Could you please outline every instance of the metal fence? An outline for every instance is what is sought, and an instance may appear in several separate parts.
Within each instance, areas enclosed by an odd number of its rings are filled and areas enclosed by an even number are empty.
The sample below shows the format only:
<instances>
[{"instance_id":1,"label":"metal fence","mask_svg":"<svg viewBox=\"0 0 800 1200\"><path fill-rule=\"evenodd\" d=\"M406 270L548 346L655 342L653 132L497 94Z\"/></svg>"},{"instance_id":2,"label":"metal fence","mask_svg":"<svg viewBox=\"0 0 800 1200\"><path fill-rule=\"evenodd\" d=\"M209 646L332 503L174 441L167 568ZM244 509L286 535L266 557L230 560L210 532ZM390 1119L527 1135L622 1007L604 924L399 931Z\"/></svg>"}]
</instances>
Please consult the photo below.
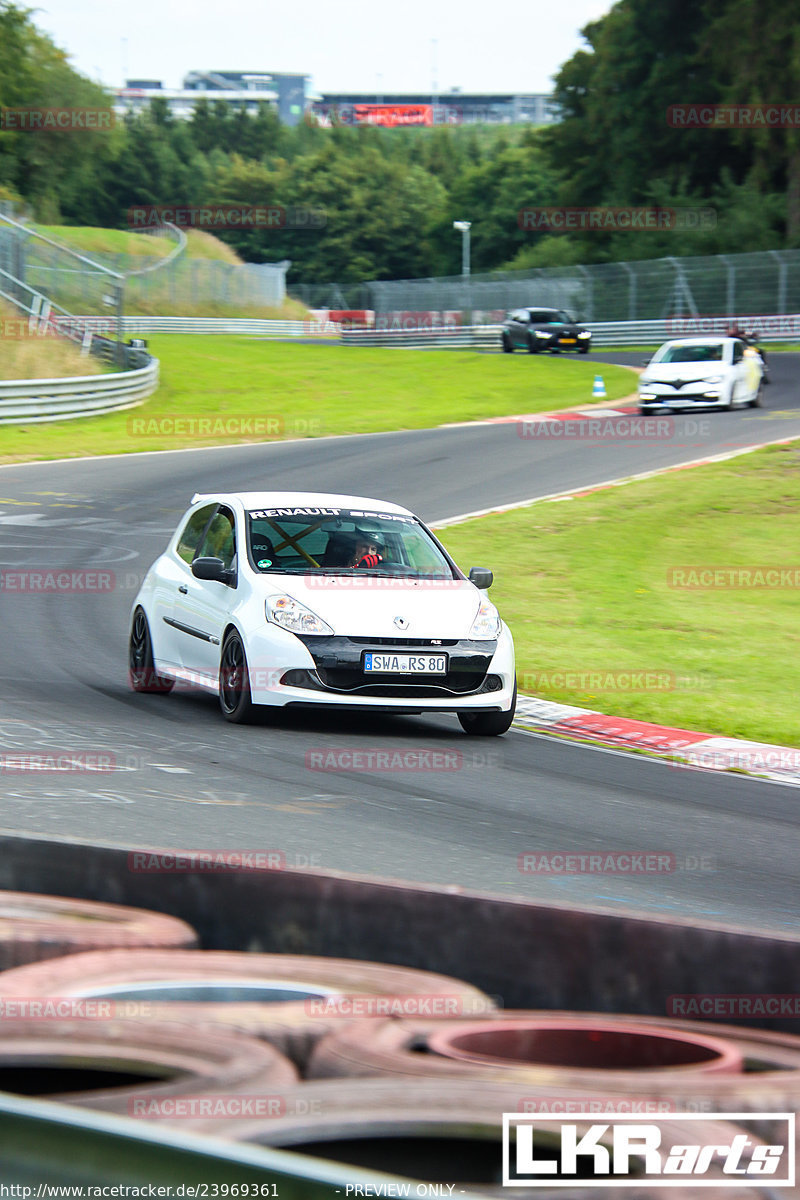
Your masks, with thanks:
<instances>
[{"instance_id":1,"label":"metal fence","mask_svg":"<svg viewBox=\"0 0 800 1200\"><path fill-rule=\"evenodd\" d=\"M175 229L179 242L168 256L94 252L85 256L21 224L0 217L0 268L32 289L47 296L54 305L66 311L98 315L115 313L121 302L126 312L156 313L180 310L188 314L200 306L204 312L216 308L221 315L281 307L286 297L285 277L291 262L259 264L233 264L212 259L190 258L184 251L186 235Z\"/></svg>"},{"instance_id":2,"label":"metal fence","mask_svg":"<svg viewBox=\"0 0 800 1200\"><path fill-rule=\"evenodd\" d=\"M461 314L466 324L495 324L510 308L534 305L566 309L588 322L625 322L663 319L677 315L785 314L800 311L800 249L701 257L649 259L623 262L394 281L375 281L360 285L292 286L292 293L310 306L346 309L368 309L380 314Z\"/></svg>"}]
</instances>

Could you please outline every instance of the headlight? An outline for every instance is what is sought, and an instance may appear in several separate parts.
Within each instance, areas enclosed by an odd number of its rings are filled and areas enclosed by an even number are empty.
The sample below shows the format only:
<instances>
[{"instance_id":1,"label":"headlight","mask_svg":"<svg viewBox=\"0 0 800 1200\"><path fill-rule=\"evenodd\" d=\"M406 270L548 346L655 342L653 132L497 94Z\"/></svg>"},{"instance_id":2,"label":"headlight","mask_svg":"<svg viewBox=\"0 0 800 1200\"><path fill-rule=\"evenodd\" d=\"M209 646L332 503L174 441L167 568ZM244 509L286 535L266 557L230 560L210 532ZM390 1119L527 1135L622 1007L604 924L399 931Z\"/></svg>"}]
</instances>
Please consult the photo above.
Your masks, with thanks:
<instances>
[{"instance_id":1,"label":"headlight","mask_svg":"<svg viewBox=\"0 0 800 1200\"><path fill-rule=\"evenodd\" d=\"M715 384L719 383L723 381L723 376L719 375L710 377L705 380L705 384Z\"/></svg>"},{"instance_id":2,"label":"headlight","mask_svg":"<svg viewBox=\"0 0 800 1200\"><path fill-rule=\"evenodd\" d=\"M580 338L591 338L591 331L583 331L579 332L577 336Z\"/></svg>"},{"instance_id":3,"label":"headlight","mask_svg":"<svg viewBox=\"0 0 800 1200\"><path fill-rule=\"evenodd\" d=\"M480 640L496 639L500 635L501 623L498 612L492 603L487 600L482 600L468 636L473 639Z\"/></svg>"},{"instance_id":4,"label":"headlight","mask_svg":"<svg viewBox=\"0 0 800 1200\"><path fill-rule=\"evenodd\" d=\"M265 603L266 615L267 620L293 633L319 635L333 635L333 630L326 623L309 609L286 593L268 597Z\"/></svg>"},{"instance_id":5,"label":"headlight","mask_svg":"<svg viewBox=\"0 0 800 1200\"><path fill-rule=\"evenodd\" d=\"M534 335L538 338L549 339L552 335L546 332L547 331L536 330Z\"/></svg>"}]
</instances>

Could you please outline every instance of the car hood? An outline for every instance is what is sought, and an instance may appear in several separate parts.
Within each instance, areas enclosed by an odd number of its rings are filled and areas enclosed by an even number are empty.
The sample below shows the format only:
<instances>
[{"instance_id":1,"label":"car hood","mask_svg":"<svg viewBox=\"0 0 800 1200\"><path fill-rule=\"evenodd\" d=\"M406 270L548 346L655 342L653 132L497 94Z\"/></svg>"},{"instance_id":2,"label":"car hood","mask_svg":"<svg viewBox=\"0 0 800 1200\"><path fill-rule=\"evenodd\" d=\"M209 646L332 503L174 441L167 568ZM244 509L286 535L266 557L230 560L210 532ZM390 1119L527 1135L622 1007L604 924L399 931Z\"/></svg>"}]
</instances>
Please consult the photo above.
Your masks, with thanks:
<instances>
[{"instance_id":1,"label":"car hood","mask_svg":"<svg viewBox=\"0 0 800 1200\"><path fill-rule=\"evenodd\" d=\"M330 625L336 635L354 636L450 639L467 637L484 594L467 580L410 580L363 575L315 575L305 576L291 575L260 577L265 597L284 592L306 606Z\"/></svg>"},{"instance_id":2,"label":"car hood","mask_svg":"<svg viewBox=\"0 0 800 1200\"><path fill-rule=\"evenodd\" d=\"M682 362L680 363L665 363L646 366L641 377L654 382L671 382L682 380L687 383L698 380L703 380L716 376L725 375L730 369L729 365L721 362Z\"/></svg>"}]
</instances>

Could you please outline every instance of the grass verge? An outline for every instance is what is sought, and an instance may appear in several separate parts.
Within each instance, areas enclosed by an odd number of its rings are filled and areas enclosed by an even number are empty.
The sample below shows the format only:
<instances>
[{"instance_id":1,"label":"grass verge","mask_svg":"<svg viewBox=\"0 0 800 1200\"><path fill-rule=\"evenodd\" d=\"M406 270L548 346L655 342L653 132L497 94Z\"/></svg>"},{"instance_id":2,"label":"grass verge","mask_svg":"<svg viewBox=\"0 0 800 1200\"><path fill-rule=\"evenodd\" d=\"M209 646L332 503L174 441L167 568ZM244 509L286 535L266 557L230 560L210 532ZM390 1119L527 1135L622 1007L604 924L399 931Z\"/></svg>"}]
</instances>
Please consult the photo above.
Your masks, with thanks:
<instances>
[{"instance_id":1,"label":"grass verge","mask_svg":"<svg viewBox=\"0 0 800 1200\"><path fill-rule=\"evenodd\" d=\"M102 374L102 367L96 358L81 355L80 349L76 344L54 336L50 333L41 334L30 330L28 320L20 311L0 302L0 380L19 380L72 377Z\"/></svg>"},{"instance_id":2,"label":"grass verge","mask_svg":"<svg viewBox=\"0 0 800 1200\"><path fill-rule=\"evenodd\" d=\"M602 712L723 735L800 747L800 716L789 698L796 693L796 660L800 642L797 614L800 574L794 549L800 539L800 444L771 447L727 462L693 469L689 488L683 471L561 503L546 503L444 529L440 535L461 566L489 565L497 579L491 594L514 633L520 691ZM703 590L688 586L693 576L670 573L691 568L748 571L748 575L723 576L729 584ZM793 585L758 586L758 569L790 569ZM632 690L628 675L650 671L653 677Z\"/></svg>"},{"instance_id":3,"label":"grass verge","mask_svg":"<svg viewBox=\"0 0 800 1200\"><path fill-rule=\"evenodd\" d=\"M157 393L140 407L122 413L47 425L6 427L0 430L0 461L19 461L272 440L300 436L374 432L432 427L444 423L521 414L591 402L594 365L583 361L522 356L489 356L471 351L425 351L280 343L244 337L162 335L148 339L152 352L160 359L162 383ZM618 399L634 390L635 378L626 368L603 366L609 400ZM257 419L262 421L261 432L247 429Z\"/></svg>"}]
</instances>

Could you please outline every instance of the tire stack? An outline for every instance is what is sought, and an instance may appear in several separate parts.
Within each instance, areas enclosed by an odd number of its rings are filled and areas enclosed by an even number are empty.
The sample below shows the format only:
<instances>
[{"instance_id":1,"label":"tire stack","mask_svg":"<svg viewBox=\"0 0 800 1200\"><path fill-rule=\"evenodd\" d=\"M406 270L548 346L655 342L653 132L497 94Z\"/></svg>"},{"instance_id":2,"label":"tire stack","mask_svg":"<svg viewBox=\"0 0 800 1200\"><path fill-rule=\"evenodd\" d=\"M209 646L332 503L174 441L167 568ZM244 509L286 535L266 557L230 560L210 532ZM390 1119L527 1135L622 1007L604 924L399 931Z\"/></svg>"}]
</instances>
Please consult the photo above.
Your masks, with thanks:
<instances>
[{"instance_id":1,"label":"tire stack","mask_svg":"<svg viewBox=\"0 0 800 1200\"><path fill-rule=\"evenodd\" d=\"M612 1113L658 1114L660 1127L676 1142L726 1146L745 1130L749 1146L742 1160L784 1131L768 1119L746 1114L790 1112L800 1107L800 1037L697 1022L561 1012L502 1011L471 984L433 973L355 960L198 950L196 932L176 918L111 905L0 892L0 1089L154 1121L245 1142L288 1149L416 1179L474 1187L487 1195L508 1195L501 1182L502 1113L532 1114L535 1145L551 1146L554 1127L545 1116L574 1114L579 1128ZM550 1190L515 1188L514 1194L544 1200L595 1200L597 1189L577 1186ZM733 1113L735 1125L724 1119L685 1120L690 1113ZM757 1191L745 1185L719 1196L756 1199ZM608 1188L601 1195L630 1200L629 1190ZM689 1184L669 1191L674 1200L694 1194ZM643 1185L638 1200L661 1195ZM719 1193L704 1183L705 1200Z\"/></svg>"}]
</instances>

